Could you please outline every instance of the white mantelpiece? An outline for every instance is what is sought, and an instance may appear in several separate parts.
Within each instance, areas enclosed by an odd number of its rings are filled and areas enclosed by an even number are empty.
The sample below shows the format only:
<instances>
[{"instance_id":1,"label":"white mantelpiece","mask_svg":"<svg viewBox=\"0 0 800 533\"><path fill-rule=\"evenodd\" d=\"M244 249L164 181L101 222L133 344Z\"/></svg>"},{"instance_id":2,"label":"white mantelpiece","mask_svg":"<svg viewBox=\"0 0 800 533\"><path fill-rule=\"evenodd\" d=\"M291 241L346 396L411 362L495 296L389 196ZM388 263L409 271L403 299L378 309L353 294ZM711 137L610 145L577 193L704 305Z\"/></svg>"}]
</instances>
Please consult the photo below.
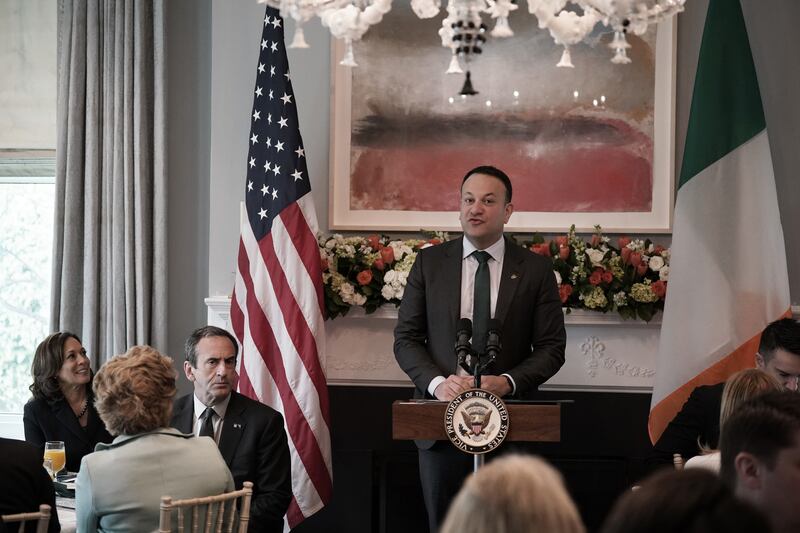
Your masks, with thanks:
<instances>
[{"instance_id":1,"label":"white mantelpiece","mask_svg":"<svg viewBox=\"0 0 800 533\"><path fill-rule=\"evenodd\" d=\"M618 315L581 311L573 311L565 316L568 337L565 366L542 388L552 390L606 390L649 393L652 388L657 347L660 330L660 315L650 323L621 319ZM359 309L354 309L347 316L326 322L327 361L326 366L328 381L330 385L358 385L409 386L410 382L395 361L393 353L393 331L397 316L396 308L385 306L369 316ZM222 296L206 298L209 323L230 329L229 318L230 298Z\"/></svg>"}]
</instances>

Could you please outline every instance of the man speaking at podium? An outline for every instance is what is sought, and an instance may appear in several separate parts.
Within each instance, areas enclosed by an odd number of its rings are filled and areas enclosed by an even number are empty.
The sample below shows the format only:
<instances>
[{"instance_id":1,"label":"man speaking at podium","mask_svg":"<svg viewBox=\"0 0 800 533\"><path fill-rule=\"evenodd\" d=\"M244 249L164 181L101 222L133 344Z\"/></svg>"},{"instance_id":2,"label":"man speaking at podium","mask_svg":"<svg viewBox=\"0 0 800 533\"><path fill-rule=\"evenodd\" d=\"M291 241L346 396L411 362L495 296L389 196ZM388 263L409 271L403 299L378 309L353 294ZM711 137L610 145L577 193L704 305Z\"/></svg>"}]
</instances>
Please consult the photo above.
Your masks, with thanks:
<instances>
[{"instance_id":1,"label":"man speaking at podium","mask_svg":"<svg viewBox=\"0 0 800 533\"><path fill-rule=\"evenodd\" d=\"M566 337L562 309L551 261L525 249L503 236L504 226L513 212L511 181L504 172L492 166L482 166L468 171L461 185L460 221L465 237L420 251L409 275L395 330L394 352L398 363L416 385L415 397L448 401L473 386L473 379L461 368L454 348L457 338L469 334L462 325L469 319L472 324L472 349L481 355L485 352L487 337L499 336L502 348L481 379L481 387L499 396L525 399L563 366ZM437 531L460 484L472 467L472 457L457 450L448 442L417 441L422 486L431 532Z\"/></svg>"}]
</instances>

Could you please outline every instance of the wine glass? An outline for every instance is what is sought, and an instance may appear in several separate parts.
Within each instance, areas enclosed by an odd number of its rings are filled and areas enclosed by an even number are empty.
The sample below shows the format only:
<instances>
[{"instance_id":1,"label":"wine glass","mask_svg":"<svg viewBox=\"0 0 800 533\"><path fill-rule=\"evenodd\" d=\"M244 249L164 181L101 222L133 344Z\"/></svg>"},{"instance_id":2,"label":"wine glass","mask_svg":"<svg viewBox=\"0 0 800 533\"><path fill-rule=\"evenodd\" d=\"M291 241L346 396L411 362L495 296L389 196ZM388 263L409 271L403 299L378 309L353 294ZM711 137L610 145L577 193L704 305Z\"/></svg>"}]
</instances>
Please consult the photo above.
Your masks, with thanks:
<instances>
[{"instance_id":1,"label":"wine glass","mask_svg":"<svg viewBox=\"0 0 800 533\"><path fill-rule=\"evenodd\" d=\"M43 461L43 466L46 471L52 480L55 478L53 471L52 462L52 460L46 457Z\"/></svg>"},{"instance_id":2,"label":"wine glass","mask_svg":"<svg viewBox=\"0 0 800 533\"><path fill-rule=\"evenodd\" d=\"M45 444L44 459L52 461L51 462L53 477L55 479L60 471L64 469L66 460L64 441L47 441Z\"/></svg>"}]
</instances>

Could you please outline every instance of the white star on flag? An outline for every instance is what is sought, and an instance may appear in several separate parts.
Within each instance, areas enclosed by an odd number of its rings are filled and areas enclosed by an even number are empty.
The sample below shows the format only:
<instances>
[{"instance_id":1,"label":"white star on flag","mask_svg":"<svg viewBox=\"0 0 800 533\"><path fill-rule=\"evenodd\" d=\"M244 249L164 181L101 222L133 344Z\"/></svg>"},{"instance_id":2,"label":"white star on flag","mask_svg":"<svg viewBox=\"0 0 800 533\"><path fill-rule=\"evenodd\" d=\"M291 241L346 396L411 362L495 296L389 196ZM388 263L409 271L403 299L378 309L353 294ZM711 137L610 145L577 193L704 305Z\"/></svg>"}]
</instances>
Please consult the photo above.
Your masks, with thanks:
<instances>
[{"instance_id":1,"label":"white star on flag","mask_svg":"<svg viewBox=\"0 0 800 533\"><path fill-rule=\"evenodd\" d=\"M266 196L269 192L269 188L266 184L262 187L261 191L263 196Z\"/></svg>"},{"instance_id":2,"label":"white star on flag","mask_svg":"<svg viewBox=\"0 0 800 533\"><path fill-rule=\"evenodd\" d=\"M249 165L251 168L255 166L255 158L253 157L251 157L249 163Z\"/></svg>"},{"instance_id":3,"label":"white star on flag","mask_svg":"<svg viewBox=\"0 0 800 533\"><path fill-rule=\"evenodd\" d=\"M257 143L258 141L258 136L255 134L254 133L251 137L251 142L253 145Z\"/></svg>"},{"instance_id":4,"label":"white star on flag","mask_svg":"<svg viewBox=\"0 0 800 533\"><path fill-rule=\"evenodd\" d=\"M248 186L247 184L248 191L252 191L253 189L253 183L252 181L248 181Z\"/></svg>"},{"instance_id":5,"label":"white star on flag","mask_svg":"<svg viewBox=\"0 0 800 533\"><path fill-rule=\"evenodd\" d=\"M283 151L283 145L284 143L279 141L279 142L276 143L275 148L276 148L278 152Z\"/></svg>"},{"instance_id":6,"label":"white star on flag","mask_svg":"<svg viewBox=\"0 0 800 533\"><path fill-rule=\"evenodd\" d=\"M294 177L294 181L302 180L302 172L296 169L294 173L290 174Z\"/></svg>"},{"instance_id":7,"label":"white star on flag","mask_svg":"<svg viewBox=\"0 0 800 533\"><path fill-rule=\"evenodd\" d=\"M273 200L277 199L278 193L276 188L273 188L271 195Z\"/></svg>"},{"instance_id":8,"label":"white star on flag","mask_svg":"<svg viewBox=\"0 0 800 533\"><path fill-rule=\"evenodd\" d=\"M283 117L279 120L280 128L287 127L287 119L284 117Z\"/></svg>"},{"instance_id":9,"label":"white star on flag","mask_svg":"<svg viewBox=\"0 0 800 533\"><path fill-rule=\"evenodd\" d=\"M285 104L291 103L291 96L285 93L284 93L281 99L284 103Z\"/></svg>"},{"instance_id":10,"label":"white star on flag","mask_svg":"<svg viewBox=\"0 0 800 533\"><path fill-rule=\"evenodd\" d=\"M255 121L259 120L260 118L260 111L256 111L253 113L253 117Z\"/></svg>"},{"instance_id":11,"label":"white star on flag","mask_svg":"<svg viewBox=\"0 0 800 533\"><path fill-rule=\"evenodd\" d=\"M261 87L257 87L255 91L256 96L258 97L262 96L262 89Z\"/></svg>"},{"instance_id":12,"label":"white star on flag","mask_svg":"<svg viewBox=\"0 0 800 533\"><path fill-rule=\"evenodd\" d=\"M275 176L277 176L280 172L280 165L279 167L276 163L273 167L273 171Z\"/></svg>"},{"instance_id":13,"label":"white star on flag","mask_svg":"<svg viewBox=\"0 0 800 533\"><path fill-rule=\"evenodd\" d=\"M267 214L267 213L266 209L262 208L258 213L259 217L262 219L266 218Z\"/></svg>"},{"instance_id":14,"label":"white star on flag","mask_svg":"<svg viewBox=\"0 0 800 533\"><path fill-rule=\"evenodd\" d=\"M295 152L298 156L298 158L304 157L304 149L302 146L295 150Z\"/></svg>"}]
</instances>

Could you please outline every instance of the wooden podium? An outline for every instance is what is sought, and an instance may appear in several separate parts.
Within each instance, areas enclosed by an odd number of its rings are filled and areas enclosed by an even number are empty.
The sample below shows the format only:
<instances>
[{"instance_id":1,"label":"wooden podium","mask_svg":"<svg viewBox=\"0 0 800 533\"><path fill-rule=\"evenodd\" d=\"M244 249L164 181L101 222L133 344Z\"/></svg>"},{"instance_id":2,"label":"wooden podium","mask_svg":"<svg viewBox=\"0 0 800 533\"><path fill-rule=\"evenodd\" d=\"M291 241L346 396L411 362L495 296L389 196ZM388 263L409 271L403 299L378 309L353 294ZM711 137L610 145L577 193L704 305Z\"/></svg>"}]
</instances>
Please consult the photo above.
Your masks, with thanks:
<instances>
[{"instance_id":1,"label":"wooden podium","mask_svg":"<svg viewBox=\"0 0 800 533\"><path fill-rule=\"evenodd\" d=\"M530 402L520 401L505 401L509 416L509 432L505 440L535 442L560 442L561 401L534 401ZM413 400L401 401L397 400L392 404L392 434L394 440L448 440L444 425L445 413L448 402L435 400Z\"/></svg>"}]
</instances>

